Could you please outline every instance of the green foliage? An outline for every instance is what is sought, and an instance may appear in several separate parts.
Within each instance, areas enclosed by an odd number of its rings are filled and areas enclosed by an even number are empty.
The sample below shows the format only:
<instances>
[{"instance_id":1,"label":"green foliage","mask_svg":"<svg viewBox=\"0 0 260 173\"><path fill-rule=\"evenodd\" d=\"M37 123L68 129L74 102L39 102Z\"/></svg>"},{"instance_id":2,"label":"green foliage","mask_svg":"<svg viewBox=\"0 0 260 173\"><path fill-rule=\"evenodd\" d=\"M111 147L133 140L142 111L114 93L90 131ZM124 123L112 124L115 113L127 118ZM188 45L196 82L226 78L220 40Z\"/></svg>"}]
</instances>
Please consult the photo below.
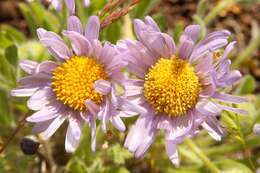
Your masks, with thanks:
<instances>
[{"instance_id":1,"label":"green foliage","mask_svg":"<svg viewBox=\"0 0 260 173\"><path fill-rule=\"evenodd\" d=\"M244 75L242 82L241 82L236 90L236 94L239 95L245 95L250 93L254 90L255 86L255 79L250 75L246 75L245 77Z\"/></svg>"}]
</instances>

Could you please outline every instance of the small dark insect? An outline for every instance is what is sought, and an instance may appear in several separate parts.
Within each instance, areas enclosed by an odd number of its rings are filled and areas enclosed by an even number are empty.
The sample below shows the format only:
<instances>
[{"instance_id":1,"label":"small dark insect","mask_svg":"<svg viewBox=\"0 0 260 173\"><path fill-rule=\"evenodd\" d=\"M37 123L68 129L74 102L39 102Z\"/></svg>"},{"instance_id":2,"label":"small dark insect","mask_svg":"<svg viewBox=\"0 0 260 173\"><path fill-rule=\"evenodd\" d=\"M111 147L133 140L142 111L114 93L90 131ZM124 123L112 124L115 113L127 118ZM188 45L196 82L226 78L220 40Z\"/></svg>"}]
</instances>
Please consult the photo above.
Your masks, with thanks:
<instances>
[{"instance_id":1,"label":"small dark insect","mask_svg":"<svg viewBox=\"0 0 260 173\"><path fill-rule=\"evenodd\" d=\"M34 139L29 137L24 137L26 138L23 138L20 144L21 149L25 155L32 155L36 153L39 147L39 144L41 144Z\"/></svg>"}]
</instances>

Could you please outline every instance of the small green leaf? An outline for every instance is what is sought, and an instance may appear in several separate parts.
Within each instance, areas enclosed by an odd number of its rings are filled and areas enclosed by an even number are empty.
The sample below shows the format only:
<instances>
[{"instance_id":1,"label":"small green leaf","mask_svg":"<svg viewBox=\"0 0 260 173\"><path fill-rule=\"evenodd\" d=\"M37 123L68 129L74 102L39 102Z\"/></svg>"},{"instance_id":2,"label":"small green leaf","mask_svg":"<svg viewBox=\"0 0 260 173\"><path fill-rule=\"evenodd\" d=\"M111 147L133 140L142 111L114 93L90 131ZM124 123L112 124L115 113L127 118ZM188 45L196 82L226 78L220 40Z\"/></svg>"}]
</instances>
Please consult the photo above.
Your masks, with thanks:
<instances>
[{"instance_id":1,"label":"small green leaf","mask_svg":"<svg viewBox=\"0 0 260 173\"><path fill-rule=\"evenodd\" d=\"M1 66L0 70L5 76L9 77L10 73L8 66L8 62L4 56L0 54L0 68Z\"/></svg>"},{"instance_id":2,"label":"small green leaf","mask_svg":"<svg viewBox=\"0 0 260 173\"><path fill-rule=\"evenodd\" d=\"M13 43L13 41L10 35L5 31L1 31L0 34L0 47L5 48L6 48L12 45Z\"/></svg>"},{"instance_id":3,"label":"small green leaf","mask_svg":"<svg viewBox=\"0 0 260 173\"><path fill-rule=\"evenodd\" d=\"M14 45L12 45L5 49L5 56L10 64L14 65L14 67L16 67L18 62L17 51L17 47Z\"/></svg>"},{"instance_id":4,"label":"small green leaf","mask_svg":"<svg viewBox=\"0 0 260 173\"><path fill-rule=\"evenodd\" d=\"M10 113L9 109L8 100L7 93L4 91L0 90L0 123L10 125L11 123Z\"/></svg>"},{"instance_id":5,"label":"small green leaf","mask_svg":"<svg viewBox=\"0 0 260 173\"><path fill-rule=\"evenodd\" d=\"M26 38L23 33L9 25L3 25L5 24L1 25L1 30L6 32L10 34L10 36L12 36L18 43L22 43L22 42L26 41Z\"/></svg>"},{"instance_id":6,"label":"small green leaf","mask_svg":"<svg viewBox=\"0 0 260 173\"><path fill-rule=\"evenodd\" d=\"M235 92L238 95L245 95L250 93L254 90L255 86L255 80L251 75L248 75L244 76L244 77L242 81L238 87Z\"/></svg>"}]
</instances>

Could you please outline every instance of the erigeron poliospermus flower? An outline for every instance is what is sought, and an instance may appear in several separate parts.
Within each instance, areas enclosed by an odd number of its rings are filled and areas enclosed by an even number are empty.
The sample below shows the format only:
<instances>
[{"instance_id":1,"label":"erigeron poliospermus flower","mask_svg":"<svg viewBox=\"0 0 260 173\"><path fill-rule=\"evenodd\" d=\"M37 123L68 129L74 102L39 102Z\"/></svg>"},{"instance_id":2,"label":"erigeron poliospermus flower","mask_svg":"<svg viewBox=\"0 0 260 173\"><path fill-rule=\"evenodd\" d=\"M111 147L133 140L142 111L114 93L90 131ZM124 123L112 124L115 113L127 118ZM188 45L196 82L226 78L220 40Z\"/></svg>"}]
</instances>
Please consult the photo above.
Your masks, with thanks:
<instances>
[{"instance_id":1,"label":"erigeron poliospermus flower","mask_svg":"<svg viewBox=\"0 0 260 173\"><path fill-rule=\"evenodd\" d=\"M231 32L224 30L211 33L207 35L200 41L196 44L200 26L196 25L191 25L185 28L184 34L181 36L177 49L171 36L161 32L158 26L151 17L146 17L144 22L138 19L134 20L134 29L138 40L133 40L129 39L118 41L117 48L123 59L128 62L127 69L132 73L136 75L140 79L129 79L124 82L125 97L137 105L142 106L147 110L147 113L141 114L127 136L124 146L138 158L142 158L156 137L156 133L160 130L165 130L165 146L167 153L173 164L178 165L179 161L177 149L177 145L186 139L198 134L200 131L198 126L202 126L214 139L219 140L227 134L221 126L216 116L220 114L221 110L225 110L244 114L249 113L245 110L226 106L220 102L235 103L240 103L247 102L249 99L219 92L220 89L230 86L241 77L241 73L236 70L228 70L232 62L226 57L233 48L235 42L227 43ZM218 60L214 61L214 52L221 48L227 45L223 54Z\"/></svg>"},{"instance_id":2,"label":"erigeron poliospermus flower","mask_svg":"<svg viewBox=\"0 0 260 173\"><path fill-rule=\"evenodd\" d=\"M60 11L62 10L63 4L63 0L48 0L46 1L50 2L55 9L55 10ZM75 13L75 0L64 0L67 8L68 8L69 11L71 15ZM84 7L86 8L90 6L90 0L82 0ZM33 0L26 0L29 2L35 1Z\"/></svg>"},{"instance_id":3,"label":"erigeron poliospermus flower","mask_svg":"<svg viewBox=\"0 0 260 173\"><path fill-rule=\"evenodd\" d=\"M20 97L31 96L26 105L32 110L38 111L25 120L36 123L32 130L35 134L45 131L43 139L50 138L66 119L70 120L66 134L65 146L66 152L73 152L77 146L81 135L82 127L84 121L90 125L92 141L91 148L94 153L95 149L96 123L96 117L103 120L102 125L102 129L106 132L106 124L108 119L119 131L125 131L125 126L120 117L122 111L124 116L132 116L137 114L131 111L132 104L121 99L116 90L115 83L121 83L124 77L120 70L126 65L118 56L114 45L106 41L103 46L98 39L100 23L97 16L90 17L86 26L85 33L83 35L83 29L79 19L75 16L68 17L68 29L62 32L70 41L73 51L67 46L60 36L55 33L47 31L41 28L37 30L38 36L41 43L47 48L51 55L57 59L57 62L51 61L46 61L39 63L28 60L21 60L19 64L22 69L31 75L20 79L18 83L21 87L11 91L11 95Z\"/></svg>"}]
</instances>

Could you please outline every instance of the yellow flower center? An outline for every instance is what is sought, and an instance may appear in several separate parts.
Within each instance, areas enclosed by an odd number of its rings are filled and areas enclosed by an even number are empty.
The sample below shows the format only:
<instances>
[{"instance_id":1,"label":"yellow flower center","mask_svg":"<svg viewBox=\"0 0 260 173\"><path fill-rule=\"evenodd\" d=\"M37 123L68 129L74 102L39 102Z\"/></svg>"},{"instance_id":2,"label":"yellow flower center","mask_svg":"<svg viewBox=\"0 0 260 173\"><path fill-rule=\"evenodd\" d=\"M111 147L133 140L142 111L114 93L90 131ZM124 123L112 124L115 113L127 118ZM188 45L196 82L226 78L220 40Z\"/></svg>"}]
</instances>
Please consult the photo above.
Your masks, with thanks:
<instances>
[{"instance_id":1,"label":"yellow flower center","mask_svg":"<svg viewBox=\"0 0 260 173\"><path fill-rule=\"evenodd\" d=\"M103 99L103 95L97 92L94 88L94 82L100 79L106 80L107 75L104 69L100 63L93 59L85 56L74 56L65 62L55 69L53 76L54 82L52 82L53 90L56 94L58 100L59 100L64 104L75 110L88 110L84 103L88 99L92 101L97 104L101 103Z\"/></svg>"},{"instance_id":2,"label":"yellow flower center","mask_svg":"<svg viewBox=\"0 0 260 173\"><path fill-rule=\"evenodd\" d=\"M174 56L170 59L161 58L154 66L149 69L149 73L146 76L144 86L144 94L146 98L150 103L157 113L160 112L165 113L169 116L178 116L186 114L188 110L194 106L197 102L198 96L201 90L201 84L192 67L185 61Z\"/></svg>"}]
</instances>

